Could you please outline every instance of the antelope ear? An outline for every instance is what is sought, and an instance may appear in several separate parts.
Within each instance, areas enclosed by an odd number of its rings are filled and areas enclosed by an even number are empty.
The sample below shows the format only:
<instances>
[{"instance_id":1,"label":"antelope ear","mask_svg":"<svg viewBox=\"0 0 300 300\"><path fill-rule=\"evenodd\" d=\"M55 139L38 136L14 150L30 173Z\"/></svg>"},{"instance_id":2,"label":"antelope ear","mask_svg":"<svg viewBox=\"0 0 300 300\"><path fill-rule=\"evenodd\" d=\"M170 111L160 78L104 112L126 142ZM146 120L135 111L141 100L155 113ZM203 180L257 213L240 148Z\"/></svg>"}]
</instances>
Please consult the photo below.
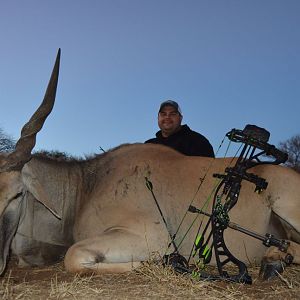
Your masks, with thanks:
<instances>
[{"instance_id":1,"label":"antelope ear","mask_svg":"<svg viewBox=\"0 0 300 300\"><path fill-rule=\"evenodd\" d=\"M53 215L59 219L61 219L61 217L56 210L50 200L45 190L39 181L38 178L33 175L28 166L29 165L25 165L22 170L22 180L27 189L34 197L37 200L47 208Z\"/></svg>"}]
</instances>

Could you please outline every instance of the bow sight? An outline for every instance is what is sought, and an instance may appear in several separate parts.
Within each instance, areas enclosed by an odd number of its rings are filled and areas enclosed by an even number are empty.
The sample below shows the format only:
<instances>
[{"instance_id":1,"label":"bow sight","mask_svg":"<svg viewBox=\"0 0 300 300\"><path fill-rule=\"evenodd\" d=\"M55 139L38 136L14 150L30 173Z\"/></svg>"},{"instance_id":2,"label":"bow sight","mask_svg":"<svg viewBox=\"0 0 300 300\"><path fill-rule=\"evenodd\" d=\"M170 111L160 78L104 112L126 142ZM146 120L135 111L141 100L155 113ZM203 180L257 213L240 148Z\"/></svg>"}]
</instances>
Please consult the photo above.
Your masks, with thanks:
<instances>
[{"instance_id":1,"label":"bow sight","mask_svg":"<svg viewBox=\"0 0 300 300\"><path fill-rule=\"evenodd\" d=\"M225 168L225 174L213 174L213 176L221 180L217 187L213 201L213 206L211 214L202 211L193 206L189 207L188 212L206 215L209 219L201 235L197 235L190 257L197 254L204 264L209 263L212 257L212 250L214 250L219 275L214 276L206 274L200 271L195 273L189 263L190 258L187 260L176 251L170 255L165 256L165 263L171 264L177 272L197 274L198 278L219 279L223 279L236 282L251 284L252 280L248 273L246 265L231 254L224 241L224 229L230 228L237 230L262 241L266 247L275 246L281 251L286 252L289 245L287 241L278 239L272 235L268 233L264 236L244 228L230 221L228 213L237 203L241 187L241 183L244 179L254 184L256 193L266 189L268 184L266 180L252 173L247 172L248 169L261 164L277 164L284 163L288 158L287 154L277 149L275 146L268 144L270 133L265 129L252 125L248 125L242 130L233 129L226 134L229 140L235 142L244 144L239 157L238 157L234 166ZM232 275L224 270L226 265L231 262L239 269L238 274ZM291 263L293 258L289 255L286 255L286 262ZM203 238L210 227L211 228L207 238Z\"/></svg>"}]
</instances>

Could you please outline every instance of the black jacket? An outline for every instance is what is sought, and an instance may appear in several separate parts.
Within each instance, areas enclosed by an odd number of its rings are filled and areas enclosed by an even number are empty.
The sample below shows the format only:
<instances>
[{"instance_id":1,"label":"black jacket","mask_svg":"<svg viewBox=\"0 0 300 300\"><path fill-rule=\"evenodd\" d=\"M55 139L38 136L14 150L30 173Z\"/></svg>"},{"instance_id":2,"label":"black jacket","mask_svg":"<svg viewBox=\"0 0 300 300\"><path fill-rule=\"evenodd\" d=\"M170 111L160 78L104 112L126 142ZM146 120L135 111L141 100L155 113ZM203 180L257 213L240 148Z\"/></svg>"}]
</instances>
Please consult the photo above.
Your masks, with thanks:
<instances>
[{"instance_id":1,"label":"black jacket","mask_svg":"<svg viewBox=\"0 0 300 300\"><path fill-rule=\"evenodd\" d=\"M162 144L170 147L186 155L191 156L199 156L214 157L214 153L213 148L207 139L202 135L196 132L191 130L187 125L183 125L179 131L168 137L163 137L160 130L156 134L156 138L150 139L145 142L146 143Z\"/></svg>"}]
</instances>

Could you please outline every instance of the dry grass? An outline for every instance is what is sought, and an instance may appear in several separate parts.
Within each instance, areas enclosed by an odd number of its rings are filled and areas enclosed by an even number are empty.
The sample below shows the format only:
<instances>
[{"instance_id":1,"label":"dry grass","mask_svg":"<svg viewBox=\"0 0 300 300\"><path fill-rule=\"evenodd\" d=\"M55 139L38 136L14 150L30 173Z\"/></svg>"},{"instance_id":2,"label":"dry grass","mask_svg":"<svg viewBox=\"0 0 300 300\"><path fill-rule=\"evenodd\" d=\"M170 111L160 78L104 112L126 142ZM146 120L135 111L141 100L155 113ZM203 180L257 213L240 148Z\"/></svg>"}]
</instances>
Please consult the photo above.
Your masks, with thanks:
<instances>
[{"instance_id":1,"label":"dry grass","mask_svg":"<svg viewBox=\"0 0 300 300\"><path fill-rule=\"evenodd\" d=\"M185 275L178 275L170 268L163 268L162 266L152 263L145 263L143 266L131 273L102 275L82 276L68 274L64 270L62 264L55 265L50 267L29 269L31 268L22 269L18 268L14 265L10 265L4 276L0 278L0 298L5 300L16 299L184 299L198 299L205 298L206 300L221 299L300 299L300 267L293 266L288 268L283 275L270 282L263 282L258 279L259 267L253 267L249 269L254 281L252 285L245 285L233 283L219 282L197 281Z\"/></svg>"}]
</instances>

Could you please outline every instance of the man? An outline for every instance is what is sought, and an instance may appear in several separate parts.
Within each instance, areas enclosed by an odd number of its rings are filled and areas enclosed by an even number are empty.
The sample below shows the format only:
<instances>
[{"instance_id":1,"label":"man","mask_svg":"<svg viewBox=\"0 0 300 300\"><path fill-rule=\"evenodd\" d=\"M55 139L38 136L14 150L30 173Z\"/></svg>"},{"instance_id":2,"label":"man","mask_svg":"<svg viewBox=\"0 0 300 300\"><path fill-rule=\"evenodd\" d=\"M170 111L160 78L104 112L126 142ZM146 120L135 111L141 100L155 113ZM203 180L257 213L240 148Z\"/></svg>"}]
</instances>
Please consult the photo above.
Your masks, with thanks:
<instances>
[{"instance_id":1,"label":"man","mask_svg":"<svg viewBox=\"0 0 300 300\"><path fill-rule=\"evenodd\" d=\"M162 103L161 103L158 115L158 125L160 129L156 134L156 138L149 139L144 143L149 143L162 144L170 147L186 155L193 156L199 156L214 157L214 153L213 148L208 140L202 135L196 132L191 130L187 125L181 125L182 119L183 118L181 110L177 102L170 100L168 100Z\"/></svg>"}]
</instances>

